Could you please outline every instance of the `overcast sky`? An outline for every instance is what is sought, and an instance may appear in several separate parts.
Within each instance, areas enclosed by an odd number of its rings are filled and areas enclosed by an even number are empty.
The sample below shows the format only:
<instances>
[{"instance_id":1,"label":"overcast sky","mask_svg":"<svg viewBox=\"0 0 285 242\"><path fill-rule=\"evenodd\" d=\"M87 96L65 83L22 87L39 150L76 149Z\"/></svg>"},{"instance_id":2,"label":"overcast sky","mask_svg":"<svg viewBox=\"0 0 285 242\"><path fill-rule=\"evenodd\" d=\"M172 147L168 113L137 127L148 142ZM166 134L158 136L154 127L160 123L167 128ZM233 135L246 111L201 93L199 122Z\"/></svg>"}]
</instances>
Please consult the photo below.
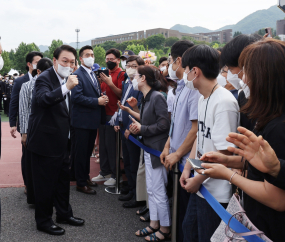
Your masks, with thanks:
<instances>
[{"instance_id":1,"label":"overcast sky","mask_svg":"<svg viewBox=\"0 0 285 242\"><path fill-rule=\"evenodd\" d=\"M149 0L50 0L43 1L39 0L0 0L0 33L2 45L4 50L9 50L18 46L20 42L30 43L34 42L38 45L49 45L53 39L60 39L67 43L76 42L76 36L75 29L80 27L79 41L83 41L112 34L117 34L156 28L170 28L176 24L180 24L187 25L191 27L200 26L214 30L229 24L234 24L246 16L258 10L266 9L278 3L276 0L241 0L237 1L231 0Z\"/></svg>"}]
</instances>

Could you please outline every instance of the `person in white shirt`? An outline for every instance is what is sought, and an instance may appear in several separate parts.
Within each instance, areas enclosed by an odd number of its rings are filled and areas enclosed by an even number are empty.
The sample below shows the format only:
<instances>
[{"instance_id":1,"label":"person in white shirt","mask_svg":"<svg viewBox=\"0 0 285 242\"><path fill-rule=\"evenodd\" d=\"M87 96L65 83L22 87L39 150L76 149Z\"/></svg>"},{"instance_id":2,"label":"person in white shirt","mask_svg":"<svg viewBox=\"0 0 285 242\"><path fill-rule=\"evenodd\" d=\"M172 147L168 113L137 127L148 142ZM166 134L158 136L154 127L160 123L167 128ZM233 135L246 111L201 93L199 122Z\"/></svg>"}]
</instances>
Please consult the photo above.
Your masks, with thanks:
<instances>
[{"instance_id":1,"label":"person in white shirt","mask_svg":"<svg viewBox=\"0 0 285 242\"><path fill-rule=\"evenodd\" d=\"M197 89L202 95L199 100L198 107L198 128L197 137L192 150L190 154L190 158L199 159L205 152L212 151L217 151L228 155L232 155L226 148L234 145L225 140L229 132L236 132L239 121L239 109L237 101L232 94L218 84L217 79L219 72L219 53L214 49L205 45L198 45L187 50L184 54L182 60L182 65L185 69L184 80L186 87L193 90ZM183 223L184 241L209 241L212 235L220 223L220 218L204 198L198 191L202 183L205 187L218 201L222 205L226 208L231 196L231 186L227 181L209 178L196 172L194 178L189 178L191 170L191 164L187 162L180 179L181 187L191 193L186 214Z\"/></svg>"}]
</instances>

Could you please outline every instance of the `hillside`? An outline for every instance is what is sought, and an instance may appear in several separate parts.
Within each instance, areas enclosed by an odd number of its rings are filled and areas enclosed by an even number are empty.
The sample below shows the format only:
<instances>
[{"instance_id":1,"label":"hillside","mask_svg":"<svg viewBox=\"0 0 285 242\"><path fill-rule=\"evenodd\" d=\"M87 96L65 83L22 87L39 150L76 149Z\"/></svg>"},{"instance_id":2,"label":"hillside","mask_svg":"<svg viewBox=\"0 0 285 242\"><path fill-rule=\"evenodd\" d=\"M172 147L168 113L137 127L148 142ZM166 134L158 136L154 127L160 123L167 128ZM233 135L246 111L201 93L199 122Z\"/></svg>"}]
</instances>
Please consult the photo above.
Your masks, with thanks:
<instances>
[{"instance_id":1,"label":"hillside","mask_svg":"<svg viewBox=\"0 0 285 242\"><path fill-rule=\"evenodd\" d=\"M232 25L228 25L220 28L216 30L210 30L206 28L197 26L198 27L190 27L186 25L183 25L177 24L170 29L172 29L177 30L181 32L188 33L206 33L212 31L219 31L225 29L233 29L233 32L237 31L241 31L242 33L247 34L253 33L258 30L262 28L269 27L276 29L276 21L282 19L284 19L285 15L276 5L275 5L267 9L263 10L259 10L247 16L241 20L237 23Z\"/></svg>"}]
</instances>

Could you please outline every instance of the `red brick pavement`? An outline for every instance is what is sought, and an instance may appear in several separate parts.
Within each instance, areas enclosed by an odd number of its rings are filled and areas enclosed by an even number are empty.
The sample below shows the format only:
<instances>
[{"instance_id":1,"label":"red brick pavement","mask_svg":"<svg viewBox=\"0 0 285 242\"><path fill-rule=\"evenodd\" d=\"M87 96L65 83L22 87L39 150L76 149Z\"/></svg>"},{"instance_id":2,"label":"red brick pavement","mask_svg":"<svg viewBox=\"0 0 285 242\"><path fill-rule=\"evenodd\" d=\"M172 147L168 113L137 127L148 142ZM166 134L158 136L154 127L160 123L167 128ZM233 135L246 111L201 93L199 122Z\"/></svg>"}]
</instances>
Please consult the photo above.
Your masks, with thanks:
<instances>
[{"instance_id":1,"label":"red brick pavement","mask_svg":"<svg viewBox=\"0 0 285 242\"><path fill-rule=\"evenodd\" d=\"M2 147L0 163L0 188L7 187L20 187L24 186L21 170L21 160L22 150L21 141L21 137L19 133L16 134L16 138L11 138L10 131L9 122L2 122ZM90 158L90 178L97 176L100 170L100 165L95 162L95 158Z\"/></svg>"}]
</instances>

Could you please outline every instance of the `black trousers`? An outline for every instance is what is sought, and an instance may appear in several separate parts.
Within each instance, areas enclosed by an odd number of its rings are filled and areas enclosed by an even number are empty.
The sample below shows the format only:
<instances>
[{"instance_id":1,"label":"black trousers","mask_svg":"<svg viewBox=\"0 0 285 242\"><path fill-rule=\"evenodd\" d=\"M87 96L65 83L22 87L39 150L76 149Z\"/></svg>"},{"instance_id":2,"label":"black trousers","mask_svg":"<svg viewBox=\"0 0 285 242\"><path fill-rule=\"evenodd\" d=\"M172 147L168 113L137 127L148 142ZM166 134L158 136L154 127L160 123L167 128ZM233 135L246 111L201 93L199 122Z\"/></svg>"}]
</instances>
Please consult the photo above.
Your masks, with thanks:
<instances>
[{"instance_id":1,"label":"black trousers","mask_svg":"<svg viewBox=\"0 0 285 242\"><path fill-rule=\"evenodd\" d=\"M25 187L27 185L26 176L26 150L27 150L22 144L22 152L21 163L21 167L22 175ZM22 134L21 135L22 137Z\"/></svg>"},{"instance_id":2,"label":"black trousers","mask_svg":"<svg viewBox=\"0 0 285 242\"><path fill-rule=\"evenodd\" d=\"M73 216L72 209L69 203L70 188L69 173L69 166L68 151L66 150L64 154L60 157L47 157L36 154L31 151L32 170L35 196L35 218L37 226L44 227L48 227L54 224L52 220L53 208L53 203L56 209L56 215L61 218L65 219L69 217Z\"/></svg>"},{"instance_id":3,"label":"black trousers","mask_svg":"<svg viewBox=\"0 0 285 242\"><path fill-rule=\"evenodd\" d=\"M91 179L90 178L89 176L90 170L90 157L92 153L92 151L94 147L95 141L97 134L97 130L85 129L74 128L74 145L72 145L75 151L71 153L75 154L73 159L74 163L75 177L77 182L77 186L82 187L87 186L87 180Z\"/></svg>"},{"instance_id":4,"label":"black trousers","mask_svg":"<svg viewBox=\"0 0 285 242\"><path fill-rule=\"evenodd\" d=\"M25 174L27 193L27 203L30 204L35 204L34 186L33 182L32 165L31 156L31 152L27 149L25 149Z\"/></svg>"},{"instance_id":5,"label":"black trousers","mask_svg":"<svg viewBox=\"0 0 285 242\"><path fill-rule=\"evenodd\" d=\"M140 147L139 147L129 140L127 140L122 134L122 142L123 156L123 160L125 172L126 176L127 176L129 189L135 196L136 194L136 189L137 173L139 165L140 157Z\"/></svg>"},{"instance_id":6,"label":"black trousers","mask_svg":"<svg viewBox=\"0 0 285 242\"><path fill-rule=\"evenodd\" d=\"M100 174L104 176L111 174L112 178L116 178L116 133L113 126L105 125L101 125L99 129L99 145L100 165L100 170L101 168ZM112 116L106 116L107 123L109 120L110 122L110 120Z\"/></svg>"}]
</instances>

